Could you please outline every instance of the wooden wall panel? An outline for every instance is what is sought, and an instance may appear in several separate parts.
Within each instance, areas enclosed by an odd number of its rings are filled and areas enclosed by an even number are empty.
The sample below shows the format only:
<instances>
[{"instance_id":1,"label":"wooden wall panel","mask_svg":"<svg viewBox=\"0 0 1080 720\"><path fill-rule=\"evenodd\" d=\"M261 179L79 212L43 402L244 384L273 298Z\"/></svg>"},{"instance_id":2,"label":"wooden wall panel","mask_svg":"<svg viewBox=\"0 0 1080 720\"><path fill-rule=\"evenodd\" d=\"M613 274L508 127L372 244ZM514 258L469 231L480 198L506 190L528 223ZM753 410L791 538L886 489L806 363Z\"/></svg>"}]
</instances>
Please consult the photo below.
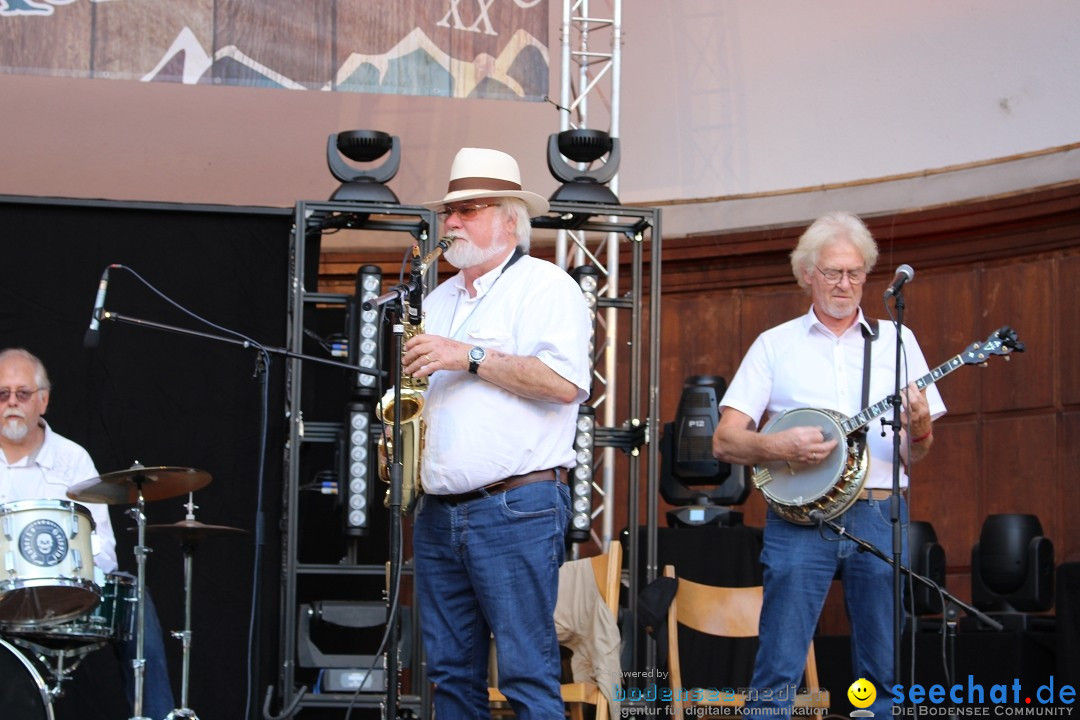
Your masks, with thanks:
<instances>
[{"instance_id":1,"label":"wooden wall panel","mask_svg":"<svg viewBox=\"0 0 1080 720\"><path fill-rule=\"evenodd\" d=\"M969 563L972 538L976 536L985 514L978 500L983 468L979 450L979 426L972 418L961 422L941 423L935 430L934 448L927 458L913 467L909 511L912 520L930 522L946 555L946 562L949 567L966 567Z\"/></svg>"},{"instance_id":2,"label":"wooden wall panel","mask_svg":"<svg viewBox=\"0 0 1080 720\"><path fill-rule=\"evenodd\" d=\"M1054 343L1054 313L1052 308L1054 267L1052 259L1031 259L988 268L982 274L983 331L987 333L1005 323L1016 330L1027 347L1026 353L1013 357L1010 363L991 362L984 373L981 406L987 412L1013 411L1025 408L1050 408L1055 405L1053 384L1055 352Z\"/></svg>"},{"instance_id":3,"label":"wooden wall panel","mask_svg":"<svg viewBox=\"0 0 1080 720\"><path fill-rule=\"evenodd\" d=\"M676 296L661 306L660 351L661 375L668 380L660 395L659 411L662 421L669 421L674 418L685 377L696 375L720 375L729 383L741 358L739 298L727 293Z\"/></svg>"},{"instance_id":4,"label":"wooden wall panel","mask_svg":"<svg viewBox=\"0 0 1080 720\"><path fill-rule=\"evenodd\" d=\"M1077 514L1080 510L1080 449L1080 411L1074 411L1063 414L1059 444L1063 451L1057 473L1057 491L1054 495L1057 515L1057 534L1055 538L1055 551L1057 560L1080 559L1080 525L1077 521Z\"/></svg>"},{"instance_id":5,"label":"wooden wall panel","mask_svg":"<svg viewBox=\"0 0 1080 720\"><path fill-rule=\"evenodd\" d=\"M1056 537L1057 524L1056 515L1057 499L1055 489L1056 468L1059 459L1055 453L1047 451L1047 447L1053 447L1057 437L1057 422L1054 413L989 418L984 424L982 449L983 463L979 503L983 516L1000 513L1030 513L1039 517L1046 535L1052 539Z\"/></svg>"},{"instance_id":6,"label":"wooden wall panel","mask_svg":"<svg viewBox=\"0 0 1080 720\"><path fill-rule=\"evenodd\" d=\"M1056 301L1054 305L1054 313L1058 342L1057 366L1061 374L1058 383L1061 404L1067 406L1080 404L1080 325L1077 321L1077 315L1080 308L1080 254L1064 256L1060 261L1056 287Z\"/></svg>"}]
</instances>

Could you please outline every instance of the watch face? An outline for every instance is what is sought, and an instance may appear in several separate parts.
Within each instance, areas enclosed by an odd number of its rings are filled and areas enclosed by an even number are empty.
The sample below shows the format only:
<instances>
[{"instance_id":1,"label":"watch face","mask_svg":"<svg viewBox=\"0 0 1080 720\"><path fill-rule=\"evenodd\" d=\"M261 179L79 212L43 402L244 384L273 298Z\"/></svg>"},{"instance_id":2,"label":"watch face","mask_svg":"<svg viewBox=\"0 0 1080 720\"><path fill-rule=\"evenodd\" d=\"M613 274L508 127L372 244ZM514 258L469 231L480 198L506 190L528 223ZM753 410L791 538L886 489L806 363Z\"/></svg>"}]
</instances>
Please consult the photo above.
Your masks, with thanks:
<instances>
[{"instance_id":1,"label":"watch face","mask_svg":"<svg viewBox=\"0 0 1080 720\"><path fill-rule=\"evenodd\" d=\"M471 361L475 362L479 362L483 360L485 356L485 350L481 347L473 347L469 353L469 357Z\"/></svg>"}]
</instances>

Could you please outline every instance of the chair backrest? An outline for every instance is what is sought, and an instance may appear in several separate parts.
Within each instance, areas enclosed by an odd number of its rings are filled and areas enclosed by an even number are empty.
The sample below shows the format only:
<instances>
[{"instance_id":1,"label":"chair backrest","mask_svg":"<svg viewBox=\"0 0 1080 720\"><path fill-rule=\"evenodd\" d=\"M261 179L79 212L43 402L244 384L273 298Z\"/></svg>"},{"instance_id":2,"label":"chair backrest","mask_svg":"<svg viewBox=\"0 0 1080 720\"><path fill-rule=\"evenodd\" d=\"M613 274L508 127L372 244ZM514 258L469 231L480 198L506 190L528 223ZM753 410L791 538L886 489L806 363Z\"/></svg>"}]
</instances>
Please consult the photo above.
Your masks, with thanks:
<instances>
[{"instance_id":1,"label":"chair backrest","mask_svg":"<svg viewBox=\"0 0 1080 720\"><path fill-rule=\"evenodd\" d=\"M622 546L618 541L611 543L608 552L597 556L593 556L590 560L600 594L608 608L612 611L614 617L618 618L619 599L621 587Z\"/></svg>"},{"instance_id":2,"label":"chair backrest","mask_svg":"<svg viewBox=\"0 0 1080 720\"><path fill-rule=\"evenodd\" d=\"M757 637L764 589L760 586L736 588L712 586L678 578L678 588L669 609L667 626L668 636L669 679L672 690L681 690L683 686L678 641L678 626L682 625L709 635L734 638ZM805 675L806 688L819 690L819 682L812 642L808 651ZM822 701L819 692L805 704L818 708L827 707L827 694ZM674 567L669 565L663 571L664 577L676 578ZM683 702L675 701L676 715L682 718ZM730 699L731 704L742 705L744 699L737 695Z\"/></svg>"}]
</instances>

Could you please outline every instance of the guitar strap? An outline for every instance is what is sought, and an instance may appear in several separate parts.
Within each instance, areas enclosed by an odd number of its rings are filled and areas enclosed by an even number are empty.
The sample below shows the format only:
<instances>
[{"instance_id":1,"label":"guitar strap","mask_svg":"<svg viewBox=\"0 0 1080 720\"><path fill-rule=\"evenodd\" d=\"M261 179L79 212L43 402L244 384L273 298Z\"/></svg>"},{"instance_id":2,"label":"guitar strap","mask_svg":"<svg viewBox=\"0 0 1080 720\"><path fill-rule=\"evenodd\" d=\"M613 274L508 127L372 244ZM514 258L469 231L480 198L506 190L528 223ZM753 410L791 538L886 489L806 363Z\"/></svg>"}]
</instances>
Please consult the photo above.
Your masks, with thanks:
<instances>
[{"instance_id":1,"label":"guitar strap","mask_svg":"<svg viewBox=\"0 0 1080 720\"><path fill-rule=\"evenodd\" d=\"M867 325L860 326L864 340L864 357L862 387L862 401L860 407L864 408L868 407L869 399L871 360L871 343L879 337L877 319L867 319L868 329ZM858 442L861 451L865 446L867 429L864 427L859 433Z\"/></svg>"}]
</instances>

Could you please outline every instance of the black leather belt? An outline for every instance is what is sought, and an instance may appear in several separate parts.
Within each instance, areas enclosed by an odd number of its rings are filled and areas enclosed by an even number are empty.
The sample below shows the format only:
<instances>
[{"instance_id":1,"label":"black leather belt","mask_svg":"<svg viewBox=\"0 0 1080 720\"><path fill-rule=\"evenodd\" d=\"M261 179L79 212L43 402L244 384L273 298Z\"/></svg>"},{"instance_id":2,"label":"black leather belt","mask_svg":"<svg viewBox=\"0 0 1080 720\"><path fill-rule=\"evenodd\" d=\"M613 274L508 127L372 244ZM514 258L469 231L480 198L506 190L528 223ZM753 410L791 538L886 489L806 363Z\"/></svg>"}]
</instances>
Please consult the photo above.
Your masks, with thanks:
<instances>
[{"instance_id":1,"label":"black leather belt","mask_svg":"<svg viewBox=\"0 0 1080 720\"><path fill-rule=\"evenodd\" d=\"M432 496L453 504L457 504L495 495L526 485L538 482L555 480L555 481L567 483L567 468L560 468L547 469L510 477L475 490L458 494L441 494Z\"/></svg>"}]
</instances>

